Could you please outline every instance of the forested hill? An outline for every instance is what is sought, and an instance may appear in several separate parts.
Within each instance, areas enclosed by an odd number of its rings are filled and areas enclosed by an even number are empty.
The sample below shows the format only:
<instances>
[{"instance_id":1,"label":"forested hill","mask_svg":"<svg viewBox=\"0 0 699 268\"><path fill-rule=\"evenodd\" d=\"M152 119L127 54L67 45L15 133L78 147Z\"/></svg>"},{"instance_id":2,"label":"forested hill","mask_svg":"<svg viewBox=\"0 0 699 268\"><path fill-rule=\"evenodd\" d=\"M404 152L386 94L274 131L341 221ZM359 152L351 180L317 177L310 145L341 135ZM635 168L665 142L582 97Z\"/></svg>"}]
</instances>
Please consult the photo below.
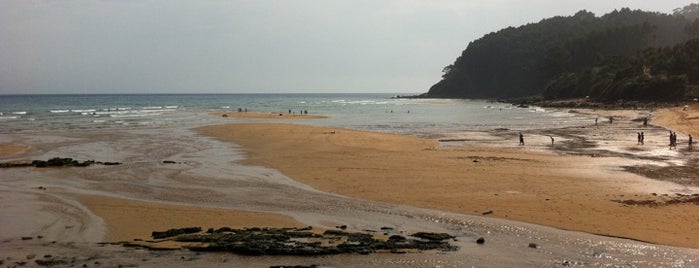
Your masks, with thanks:
<instances>
[{"instance_id":1,"label":"forested hill","mask_svg":"<svg viewBox=\"0 0 699 268\"><path fill-rule=\"evenodd\" d=\"M538 95L543 95L549 98L561 98L589 96L607 100L616 98L633 99L645 96L638 92L634 92L635 83L640 83L646 93L667 87L675 88L671 98L677 98L677 94L683 95L688 83L697 83L697 60L699 56L699 42L690 40L699 37L699 5L694 4L678 10L671 15L624 8L599 17L587 11L580 11L572 16L551 18L516 28L510 27L484 36L470 43L454 63L445 67L442 80L435 84L421 97L476 98L507 98ZM680 57L673 61L666 58L679 56L674 53L682 53ZM693 63L676 61L693 61Z\"/></svg>"}]
</instances>

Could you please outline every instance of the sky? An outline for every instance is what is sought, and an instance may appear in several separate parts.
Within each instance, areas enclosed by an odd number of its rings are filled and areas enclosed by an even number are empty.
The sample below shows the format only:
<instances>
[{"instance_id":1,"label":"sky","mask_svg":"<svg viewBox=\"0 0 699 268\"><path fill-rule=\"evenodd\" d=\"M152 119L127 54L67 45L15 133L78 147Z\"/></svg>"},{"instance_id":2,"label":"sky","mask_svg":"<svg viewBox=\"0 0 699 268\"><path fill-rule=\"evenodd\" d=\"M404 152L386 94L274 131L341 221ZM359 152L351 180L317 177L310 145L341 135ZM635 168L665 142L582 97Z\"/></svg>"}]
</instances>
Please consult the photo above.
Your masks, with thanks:
<instances>
[{"instance_id":1,"label":"sky","mask_svg":"<svg viewBox=\"0 0 699 268\"><path fill-rule=\"evenodd\" d=\"M380 0L27 0L0 0L0 94L135 93L423 93L441 79L443 67L453 63L470 42L486 34L510 26L519 26L553 16L569 16L584 8L599 16L622 7L667 13L696 1L686 0L491 0L484 1L464 0Z\"/></svg>"}]
</instances>

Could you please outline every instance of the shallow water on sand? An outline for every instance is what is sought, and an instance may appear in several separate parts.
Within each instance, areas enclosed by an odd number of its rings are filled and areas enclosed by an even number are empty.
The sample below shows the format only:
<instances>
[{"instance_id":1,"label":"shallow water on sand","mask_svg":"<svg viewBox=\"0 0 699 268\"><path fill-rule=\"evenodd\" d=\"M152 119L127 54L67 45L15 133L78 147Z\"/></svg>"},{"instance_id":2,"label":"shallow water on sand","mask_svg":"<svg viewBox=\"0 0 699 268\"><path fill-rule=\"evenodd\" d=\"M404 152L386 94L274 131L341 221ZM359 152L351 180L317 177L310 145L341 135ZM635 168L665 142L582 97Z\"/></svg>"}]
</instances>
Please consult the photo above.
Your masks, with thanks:
<instances>
[{"instance_id":1,"label":"shallow water on sand","mask_svg":"<svg viewBox=\"0 0 699 268\"><path fill-rule=\"evenodd\" d=\"M448 232L457 236L459 251L443 253L348 255L328 257L267 257L253 258L228 255L209 254L197 260L200 266L210 265L226 258L233 263L246 263L258 267L283 264L316 264L337 267L446 267L483 266L515 267L604 266L659 267L690 267L698 265L699 251L654 245L496 219L470 216L350 198L322 192L297 182L274 170L262 167L242 165L234 161L244 159L245 155L235 145L200 136L188 128L222 121L201 115L189 126L109 130L89 129L78 133L70 131L37 135L29 133L12 134L2 137L14 143L32 144L32 149L14 158L46 159L55 156L123 162L121 166L98 166L38 171L31 169L9 169L1 171L0 193L4 206L0 207L0 216L12 224L3 224L0 239L15 239L21 236L46 234L46 240L96 242L103 238L106 229L98 217L75 201L74 193L112 196L140 200L281 213L292 217L305 224L332 229L336 225L345 224L352 231L378 230L382 227L393 227L396 233L422 231ZM177 263L177 255L186 253L170 253L176 260L164 260L158 265L187 266L191 264ZM482 246L473 242L483 236L487 242ZM33 229L23 223L32 219ZM179 164L164 164L164 160L175 161ZM528 243L536 243L539 248L530 248ZM86 252L110 249L90 248ZM37 190L38 186L47 187L47 191ZM2 161L14 160L5 156Z\"/></svg>"}]
</instances>

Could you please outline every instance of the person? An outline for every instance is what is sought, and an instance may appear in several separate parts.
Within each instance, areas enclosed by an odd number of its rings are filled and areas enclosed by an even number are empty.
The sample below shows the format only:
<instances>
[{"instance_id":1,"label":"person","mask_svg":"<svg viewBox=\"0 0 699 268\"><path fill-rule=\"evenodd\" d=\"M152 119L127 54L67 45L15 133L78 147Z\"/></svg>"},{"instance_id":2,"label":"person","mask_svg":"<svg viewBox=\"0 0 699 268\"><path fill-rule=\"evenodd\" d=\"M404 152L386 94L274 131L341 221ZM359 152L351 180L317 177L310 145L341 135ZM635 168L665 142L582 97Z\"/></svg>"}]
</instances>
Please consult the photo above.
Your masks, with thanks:
<instances>
[{"instance_id":1,"label":"person","mask_svg":"<svg viewBox=\"0 0 699 268\"><path fill-rule=\"evenodd\" d=\"M522 133L520 131L519 133L519 145L524 145L524 138Z\"/></svg>"},{"instance_id":2,"label":"person","mask_svg":"<svg viewBox=\"0 0 699 268\"><path fill-rule=\"evenodd\" d=\"M649 118L644 118L643 121L643 126L646 127L647 127L648 119Z\"/></svg>"},{"instance_id":3,"label":"person","mask_svg":"<svg viewBox=\"0 0 699 268\"><path fill-rule=\"evenodd\" d=\"M599 125L598 124L598 118L595 118L595 126Z\"/></svg>"},{"instance_id":4,"label":"person","mask_svg":"<svg viewBox=\"0 0 699 268\"><path fill-rule=\"evenodd\" d=\"M553 148L554 144L554 137L552 136L550 136L551 141L551 145Z\"/></svg>"},{"instance_id":5,"label":"person","mask_svg":"<svg viewBox=\"0 0 699 268\"><path fill-rule=\"evenodd\" d=\"M669 134L669 147L670 151L672 149L673 137L672 131L670 131Z\"/></svg>"},{"instance_id":6,"label":"person","mask_svg":"<svg viewBox=\"0 0 699 268\"><path fill-rule=\"evenodd\" d=\"M689 150L691 150L693 146L693 138L691 134L689 134L688 139L688 144Z\"/></svg>"},{"instance_id":7,"label":"person","mask_svg":"<svg viewBox=\"0 0 699 268\"><path fill-rule=\"evenodd\" d=\"M643 145L644 145L644 132L641 132L640 135L640 144Z\"/></svg>"},{"instance_id":8,"label":"person","mask_svg":"<svg viewBox=\"0 0 699 268\"><path fill-rule=\"evenodd\" d=\"M613 116L610 116L609 119L609 123L612 124L613 122Z\"/></svg>"},{"instance_id":9,"label":"person","mask_svg":"<svg viewBox=\"0 0 699 268\"><path fill-rule=\"evenodd\" d=\"M668 149L673 150L671 149L676 148L676 133L675 133L671 131L670 132L670 146L669 144L670 148Z\"/></svg>"},{"instance_id":10,"label":"person","mask_svg":"<svg viewBox=\"0 0 699 268\"><path fill-rule=\"evenodd\" d=\"M640 145L641 143L641 133L639 132L637 132L637 145Z\"/></svg>"}]
</instances>

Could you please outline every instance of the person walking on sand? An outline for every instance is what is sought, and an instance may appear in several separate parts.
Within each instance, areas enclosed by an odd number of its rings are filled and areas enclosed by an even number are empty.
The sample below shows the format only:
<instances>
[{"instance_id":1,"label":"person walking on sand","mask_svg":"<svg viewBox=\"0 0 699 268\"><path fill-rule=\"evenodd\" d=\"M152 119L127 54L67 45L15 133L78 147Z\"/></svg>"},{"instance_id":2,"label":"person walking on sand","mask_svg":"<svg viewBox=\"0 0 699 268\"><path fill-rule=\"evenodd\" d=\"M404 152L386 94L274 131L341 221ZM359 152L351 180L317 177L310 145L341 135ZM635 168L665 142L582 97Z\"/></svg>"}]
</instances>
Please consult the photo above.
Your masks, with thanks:
<instances>
[{"instance_id":1,"label":"person walking on sand","mask_svg":"<svg viewBox=\"0 0 699 268\"><path fill-rule=\"evenodd\" d=\"M519 145L522 146L524 145L524 138L522 133L520 131L519 134Z\"/></svg>"},{"instance_id":2,"label":"person walking on sand","mask_svg":"<svg viewBox=\"0 0 699 268\"><path fill-rule=\"evenodd\" d=\"M644 145L644 132L641 132L640 135L640 144L643 145Z\"/></svg>"},{"instance_id":3,"label":"person walking on sand","mask_svg":"<svg viewBox=\"0 0 699 268\"><path fill-rule=\"evenodd\" d=\"M640 145L641 143L641 136L640 132L637 132L637 145Z\"/></svg>"},{"instance_id":4,"label":"person walking on sand","mask_svg":"<svg viewBox=\"0 0 699 268\"><path fill-rule=\"evenodd\" d=\"M549 136L551 140L551 146L554 147L554 137L553 136Z\"/></svg>"},{"instance_id":5,"label":"person walking on sand","mask_svg":"<svg viewBox=\"0 0 699 268\"><path fill-rule=\"evenodd\" d=\"M671 130L669 133L669 149L672 150L673 139L673 135Z\"/></svg>"},{"instance_id":6,"label":"person walking on sand","mask_svg":"<svg viewBox=\"0 0 699 268\"><path fill-rule=\"evenodd\" d=\"M595 118L595 126L599 125L598 124L598 118Z\"/></svg>"}]
</instances>

